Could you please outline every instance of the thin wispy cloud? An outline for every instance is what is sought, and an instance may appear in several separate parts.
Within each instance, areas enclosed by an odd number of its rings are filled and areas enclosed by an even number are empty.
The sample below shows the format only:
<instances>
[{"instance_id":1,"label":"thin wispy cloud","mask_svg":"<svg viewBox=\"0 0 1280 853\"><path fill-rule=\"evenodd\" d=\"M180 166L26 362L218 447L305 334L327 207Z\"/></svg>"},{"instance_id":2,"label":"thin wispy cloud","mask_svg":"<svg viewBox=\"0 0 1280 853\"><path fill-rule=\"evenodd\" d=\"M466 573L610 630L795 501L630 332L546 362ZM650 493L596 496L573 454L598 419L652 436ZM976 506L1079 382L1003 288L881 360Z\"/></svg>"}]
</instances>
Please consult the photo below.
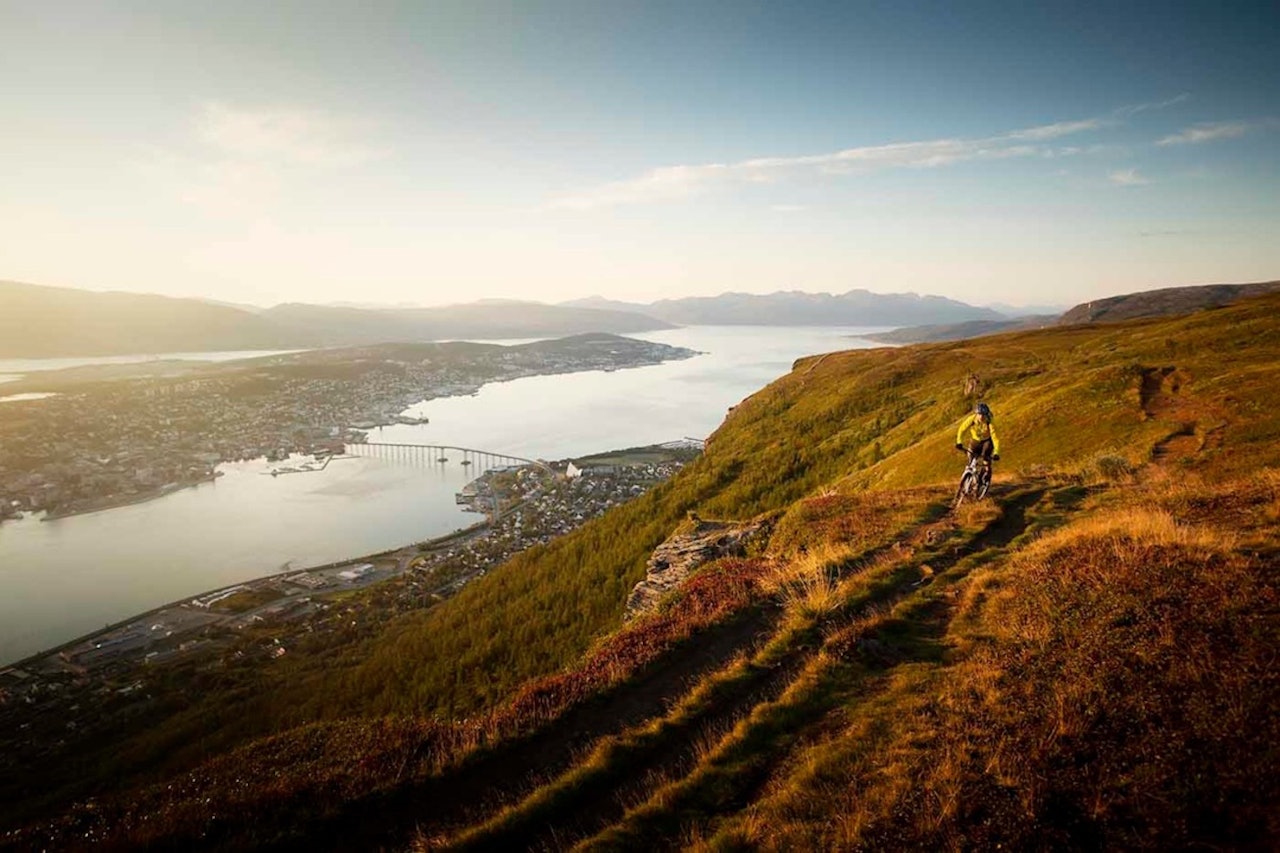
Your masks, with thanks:
<instances>
[{"instance_id":1,"label":"thin wispy cloud","mask_svg":"<svg viewBox=\"0 0 1280 853\"><path fill-rule=\"evenodd\" d=\"M1137 169L1130 168L1111 172L1108 176L1109 181L1113 184L1121 186L1139 186L1149 184L1150 180L1139 173Z\"/></svg>"},{"instance_id":2,"label":"thin wispy cloud","mask_svg":"<svg viewBox=\"0 0 1280 853\"><path fill-rule=\"evenodd\" d=\"M1231 122L1207 122L1194 125L1160 139L1156 144L1162 146L1196 144L1225 139L1239 138L1255 127L1251 123L1238 121Z\"/></svg>"},{"instance_id":3,"label":"thin wispy cloud","mask_svg":"<svg viewBox=\"0 0 1280 853\"><path fill-rule=\"evenodd\" d=\"M1190 99L1189 93L1183 93L1165 100L1125 106L1115 110L1113 114L1120 116L1130 116L1149 111L1160 110L1183 103Z\"/></svg>"},{"instance_id":4,"label":"thin wispy cloud","mask_svg":"<svg viewBox=\"0 0 1280 853\"><path fill-rule=\"evenodd\" d=\"M1082 120L1057 122L1052 124L1012 132L1005 137L1012 140L1042 141L1055 139L1082 132L1097 130L1105 125L1105 120L1094 118Z\"/></svg>"},{"instance_id":5,"label":"thin wispy cloud","mask_svg":"<svg viewBox=\"0 0 1280 853\"><path fill-rule=\"evenodd\" d=\"M763 157L728 163L713 163L657 167L635 178L612 182L555 198L548 205L552 209L589 210L626 205L675 201L690 198L716 186L773 182L804 175L826 176L860 174L892 169L927 169L944 167L967 162L1036 157L1055 158L1110 150L1106 145L1049 145L1056 141L1081 134L1097 132L1122 123L1126 118L1145 112L1161 110L1186 102L1190 96L1184 93L1167 99L1119 107L1102 116L1050 123L979 138L946 138L857 147L828 153L787 157Z\"/></svg>"},{"instance_id":6,"label":"thin wispy cloud","mask_svg":"<svg viewBox=\"0 0 1280 853\"><path fill-rule=\"evenodd\" d=\"M549 206L556 209L585 210L615 206L677 200L690 197L716 185L771 182L802 175L840 175L861 174L890 169L932 169L966 162L1053 155L1054 149L1040 144L1076 134L1097 130L1105 125L1105 120L1096 118L1041 125L983 138L949 138L858 147L823 154L786 157L761 157L736 162L658 167L634 179L615 182L555 199Z\"/></svg>"}]
</instances>

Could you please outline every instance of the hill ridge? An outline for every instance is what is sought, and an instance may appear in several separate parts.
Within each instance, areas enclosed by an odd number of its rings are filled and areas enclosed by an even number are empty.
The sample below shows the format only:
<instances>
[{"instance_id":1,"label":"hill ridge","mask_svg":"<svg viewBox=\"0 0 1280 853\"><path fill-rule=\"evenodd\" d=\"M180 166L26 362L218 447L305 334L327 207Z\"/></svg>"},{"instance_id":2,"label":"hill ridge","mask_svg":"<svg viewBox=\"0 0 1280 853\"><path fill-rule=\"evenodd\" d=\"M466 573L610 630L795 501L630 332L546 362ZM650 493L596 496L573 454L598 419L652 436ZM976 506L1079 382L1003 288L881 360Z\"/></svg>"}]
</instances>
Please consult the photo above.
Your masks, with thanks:
<instances>
[{"instance_id":1,"label":"hill ridge","mask_svg":"<svg viewBox=\"0 0 1280 853\"><path fill-rule=\"evenodd\" d=\"M371 344L476 338L485 339L555 337L583 333L630 333L671 328L671 324L635 313L512 302L421 308L370 309L293 303L255 310L197 299L113 291L100 292L0 281L0 358L46 358L212 351L305 349Z\"/></svg>"},{"instance_id":2,"label":"hill ridge","mask_svg":"<svg viewBox=\"0 0 1280 853\"><path fill-rule=\"evenodd\" d=\"M766 294L726 292L719 295L661 299L650 303L631 303L595 297L569 301L563 305L638 311L681 325L820 325L893 326L1003 319L1003 315L991 309L977 307L942 296L907 293L880 294L863 289L853 289L839 294L790 290L779 290Z\"/></svg>"}]
</instances>

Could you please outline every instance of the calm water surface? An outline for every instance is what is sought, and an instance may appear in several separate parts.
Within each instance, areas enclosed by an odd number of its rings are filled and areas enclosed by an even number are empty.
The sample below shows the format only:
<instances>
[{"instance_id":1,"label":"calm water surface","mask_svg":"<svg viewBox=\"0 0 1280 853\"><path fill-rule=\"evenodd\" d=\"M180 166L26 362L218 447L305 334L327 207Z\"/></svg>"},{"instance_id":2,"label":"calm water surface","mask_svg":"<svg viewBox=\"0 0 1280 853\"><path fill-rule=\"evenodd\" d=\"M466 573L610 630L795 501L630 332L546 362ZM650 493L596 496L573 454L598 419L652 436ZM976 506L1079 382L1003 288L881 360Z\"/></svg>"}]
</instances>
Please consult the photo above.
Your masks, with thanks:
<instances>
[{"instance_id":1,"label":"calm water surface","mask_svg":"<svg viewBox=\"0 0 1280 853\"><path fill-rule=\"evenodd\" d=\"M408 464L397 460L363 457L333 461L324 471L273 477L263 475L273 466L262 460L222 465L220 479L141 504L47 522L32 518L0 524L0 663L12 661L158 605L221 586L291 568L316 565L391 548L450 532L479 518L458 509L453 496L474 475L456 464ZM720 424L728 408L790 369L793 359L806 354L872 346L852 329L814 328L693 327L634 336L699 350L706 354L683 361L626 370L535 377L487 385L476 395L426 401L407 411L431 420L423 426L395 425L372 431L370 441L463 446L533 458L556 459L689 437L704 438Z\"/></svg>"}]
</instances>

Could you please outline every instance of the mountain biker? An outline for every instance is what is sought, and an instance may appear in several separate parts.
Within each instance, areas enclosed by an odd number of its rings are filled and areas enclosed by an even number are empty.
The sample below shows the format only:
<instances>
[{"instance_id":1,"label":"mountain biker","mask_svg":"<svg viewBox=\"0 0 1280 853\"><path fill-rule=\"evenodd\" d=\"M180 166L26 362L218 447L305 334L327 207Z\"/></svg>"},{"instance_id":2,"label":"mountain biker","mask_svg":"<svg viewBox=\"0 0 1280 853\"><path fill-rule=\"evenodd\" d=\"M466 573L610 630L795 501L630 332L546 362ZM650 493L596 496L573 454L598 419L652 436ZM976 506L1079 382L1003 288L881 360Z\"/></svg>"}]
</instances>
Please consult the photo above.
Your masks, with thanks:
<instances>
[{"instance_id":1,"label":"mountain biker","mask_svg":"<svg viewBox=\"0 0 1280 853\"><path fill-rule=\"evenodd\" d=\"M999 460L999 449L1000 441L994 427L991 409L985 402L979 402L974 411L960 423L956 437L956 448L968 454L971 459L979 455L987 462L988 468L993 460Z\"/></svg>"}]
</instances>

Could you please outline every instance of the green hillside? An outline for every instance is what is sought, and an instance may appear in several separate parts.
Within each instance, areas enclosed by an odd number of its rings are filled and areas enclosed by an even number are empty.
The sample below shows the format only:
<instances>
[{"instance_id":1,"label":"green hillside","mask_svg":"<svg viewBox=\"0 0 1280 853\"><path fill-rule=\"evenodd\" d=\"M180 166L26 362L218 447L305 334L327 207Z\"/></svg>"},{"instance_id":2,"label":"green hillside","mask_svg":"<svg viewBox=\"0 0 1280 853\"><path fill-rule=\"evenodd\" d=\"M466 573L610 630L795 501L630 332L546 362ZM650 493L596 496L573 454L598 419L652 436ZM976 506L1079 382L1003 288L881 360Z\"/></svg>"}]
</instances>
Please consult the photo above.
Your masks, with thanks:
<instances>
[{"instance_id":1,"label":"green hillside","mask_svg":"<svg viewBox=\"0 0 1280 853\"><path fill-rule=\"evenodd\" d=\"M1280 386L1280 296L1178 318L1042 330L965 341L813 356L733 410L697 462L662 487L553 543L524 553L443 603L390 622L378 635L295 662L275 676L207 690L187 708L81 762L82 779L49 779L56 817L10 839L63 847L85 838L182 848L594 849L1177 848L1273 848L1280 838L1279 715L1280 418L1272 400ZM622 624L624 603L650 552L692 511L706 518L770 521L772 537L748 555L707 564L656 613ZM961 458L952 447L955 425L980 395L994 408L1003 449L990 501L949 510Z\"/></svg>"}]
</instances>

